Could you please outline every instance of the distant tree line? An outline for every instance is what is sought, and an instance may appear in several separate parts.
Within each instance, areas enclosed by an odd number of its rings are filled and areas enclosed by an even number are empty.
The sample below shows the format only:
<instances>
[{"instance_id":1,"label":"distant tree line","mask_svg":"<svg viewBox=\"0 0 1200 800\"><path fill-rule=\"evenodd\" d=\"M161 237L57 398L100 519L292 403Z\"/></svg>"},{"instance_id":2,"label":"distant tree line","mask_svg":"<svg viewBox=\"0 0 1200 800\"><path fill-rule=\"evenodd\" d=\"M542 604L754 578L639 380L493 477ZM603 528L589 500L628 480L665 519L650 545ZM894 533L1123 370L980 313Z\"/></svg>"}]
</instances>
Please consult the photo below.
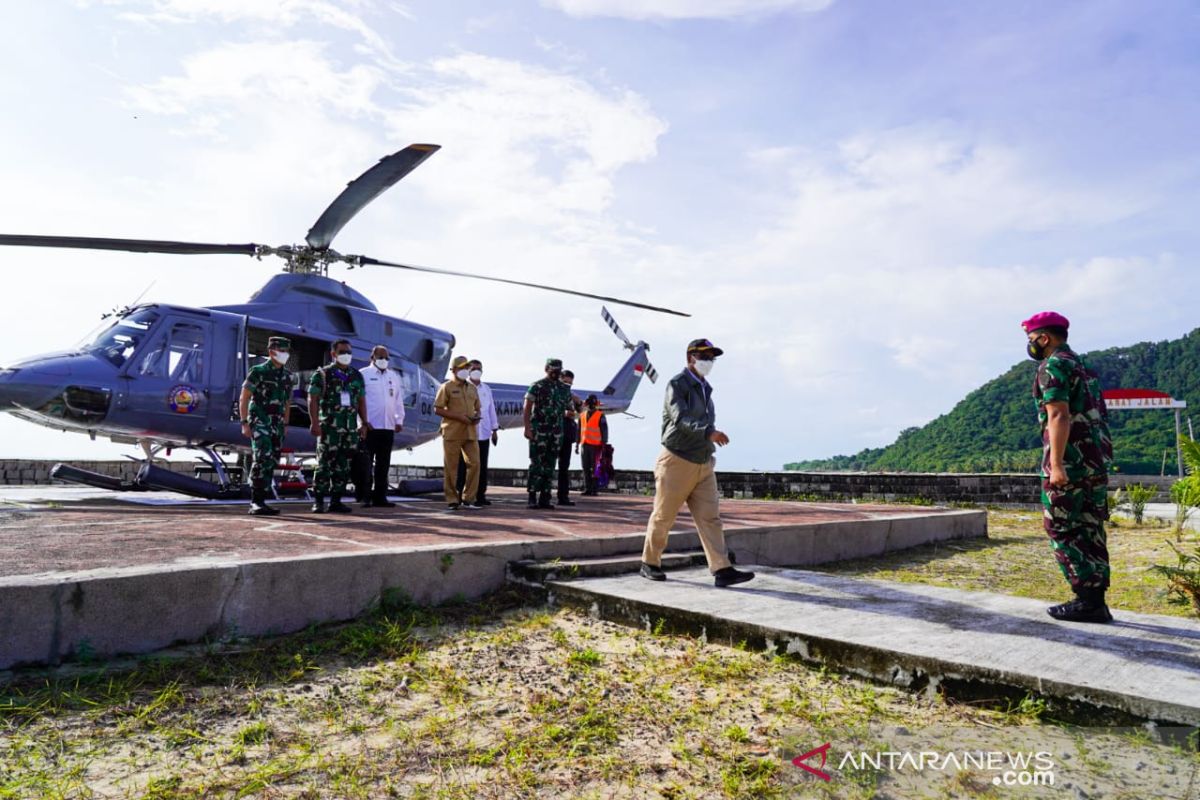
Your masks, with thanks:
<instances>
[{"instance_id":1,"label":"distant tree line","mask_svg":"<svg viewBox=\"0 0 1200 800\"><path fill-rule=\"evenodd\" d=\"M921 427L906 428L888 447L866 449L856 454L788 463L783 468L793 470L907 471L912 472L1035 472L1040 461L1041 445L1031 392L1037 364L1026 360L966 396L950 412ZM1185 415L1195 407L1200 414L1200 328L1180 339L1085 353L1088 362L1099 374L1105 388L1147 388L1166 392L1189 403ZM1166 453L1168 475L1176 471L1174 415L1169 411L1110 411L1116 469L1129 474L1159 474Z\"/></svg>"}]
</instances>

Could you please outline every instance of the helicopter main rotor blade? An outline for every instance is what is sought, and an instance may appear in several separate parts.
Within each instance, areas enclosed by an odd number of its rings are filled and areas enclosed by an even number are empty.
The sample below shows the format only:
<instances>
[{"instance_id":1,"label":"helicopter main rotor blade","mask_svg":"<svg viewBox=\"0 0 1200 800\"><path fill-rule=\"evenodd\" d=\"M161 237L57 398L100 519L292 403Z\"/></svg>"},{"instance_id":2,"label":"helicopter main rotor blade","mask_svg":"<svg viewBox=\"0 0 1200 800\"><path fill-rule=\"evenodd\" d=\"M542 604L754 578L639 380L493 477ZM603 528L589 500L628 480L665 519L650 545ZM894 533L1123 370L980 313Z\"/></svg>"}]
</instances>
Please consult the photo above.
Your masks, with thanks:
<instances>
[{"instance_id":1,"label":"helicopter main rotor blade","mask_svg":"<svg viewBox=\"0 0 1200 800\"><path fill-rule=\"evenodd\" d=\"M376 265L449 276L462 277L544 290L581 297L600 300L657 312L690 318L690 314L666 308L558 287L470 273L450 270L384 261L364 256L345 256L346 260L356 265Z\"/></svg>"},{"instance_id":2,"label":"helicopter main rotor blade","mask_svg":"<svg viewBox=\"0 0 1200 800\"><path fill-rule=\"evenodd\" d=\"M393 154L387 156L350 183L322 214L307 234L306 241L312 248L320 250L328 248L335 236L360 210L408 174L439 149L441 145L427 144L413 144Z\"/></svg>"},{"instance_id":3,"label":"helicopter main rotor blade","mask_svg":"<svg viewBox=\"0 0 1200 800\"><path fill-rule=\"evenodd\" d=\"M158 240L22 235L0 235L0 245L34 247L47 247L176 254L241 254L254 256L261 246L252 243L240 244L214 244Z\"/></svg>"}]
</instances>

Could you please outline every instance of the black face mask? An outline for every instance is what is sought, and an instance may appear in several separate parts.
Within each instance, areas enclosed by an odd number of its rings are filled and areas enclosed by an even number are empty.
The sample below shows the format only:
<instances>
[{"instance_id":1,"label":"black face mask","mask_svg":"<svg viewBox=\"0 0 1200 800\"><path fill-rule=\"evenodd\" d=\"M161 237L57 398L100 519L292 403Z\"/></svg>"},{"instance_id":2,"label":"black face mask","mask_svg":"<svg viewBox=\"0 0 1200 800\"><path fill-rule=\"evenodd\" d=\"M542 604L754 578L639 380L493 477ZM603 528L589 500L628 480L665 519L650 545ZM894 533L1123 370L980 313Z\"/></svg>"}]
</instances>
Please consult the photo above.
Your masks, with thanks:
<instances>
[{"instance_id":1,"label":"black face mask","mask_svg":"<svg viewBox=\"0 0 1200 800\"><path fill-rule=\"evenodd\" d=\"M1035 339L1027 343L1027 353L1030 358L1037 361L1042 361L1045 357L1046 346L1038 345Z\"/></svg>"}]
</instances>

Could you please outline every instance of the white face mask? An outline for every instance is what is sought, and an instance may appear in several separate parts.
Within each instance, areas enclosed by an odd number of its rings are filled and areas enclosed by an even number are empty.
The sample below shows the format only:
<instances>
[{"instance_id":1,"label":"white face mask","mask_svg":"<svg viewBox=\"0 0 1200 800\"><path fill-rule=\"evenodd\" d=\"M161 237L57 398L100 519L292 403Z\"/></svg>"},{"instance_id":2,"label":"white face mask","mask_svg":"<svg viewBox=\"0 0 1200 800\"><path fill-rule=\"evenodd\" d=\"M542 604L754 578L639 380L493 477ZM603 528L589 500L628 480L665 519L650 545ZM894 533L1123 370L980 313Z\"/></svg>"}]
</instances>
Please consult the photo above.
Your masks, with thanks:
<instances>
[{"instance_id":1,"label":"white face mask","mask_svg":"<svg viewBox=\"0 0 1200 800\"><path fill-rule=\"evenodd\" d=\"M465 369L461 369L463 370L458 370L455 374L458 379L464 381L468 379L470 373Z\"/></svg>"},{"instance_id":2,"label":"white face mask","mask_svg":"<svg viewBox=\"0 0 1200 800\"><path fill-rule=\"evenodd\" d=\"M352 354L348 353L344 353L336 356L336 361L339 365L343 366L347 366L351 364L352 358Z\"/></svg>"},{"instance_id":3,"label":"white face mask","mask_svg":"<svg viewBox=\"0 0 1200 800\"><path fill-rule=\"evenodd\" d=\"M482 374L482 370L474 370L469 373L469 377L473 380L481 380Z\"/></svg>"},{"instance_id":4,"label":"white face mask","mask_svg":"<svg viewBox=\"0 0 1200 800\"><path fill-rule=\"evenodd\" d=\"M271 356L280 366L286 365L290 356L290 352L280 351L272 351Z\"/></svg>"},{"instance_id":5,"label":"white face mask","mask_svg":"<svg viewBox=\"0 0 1200 800\"><path fill-rule=\"evenodd\" d=\"M381 370L387 370L389 365L389 360L386 358L379 358L374 361L376 367Z\"/></svg>"},{"instance_id":6,"label":"white face mask","mask_svg":"<svg viewBox=\"0 0 1200 800\"><path fill-rule=\"evenodd\" d=\"M694 363L695 371L702 377L707 376L711 371L715 362L712 359L704 360L697 359Z\"/></svg>"}]
</instances>

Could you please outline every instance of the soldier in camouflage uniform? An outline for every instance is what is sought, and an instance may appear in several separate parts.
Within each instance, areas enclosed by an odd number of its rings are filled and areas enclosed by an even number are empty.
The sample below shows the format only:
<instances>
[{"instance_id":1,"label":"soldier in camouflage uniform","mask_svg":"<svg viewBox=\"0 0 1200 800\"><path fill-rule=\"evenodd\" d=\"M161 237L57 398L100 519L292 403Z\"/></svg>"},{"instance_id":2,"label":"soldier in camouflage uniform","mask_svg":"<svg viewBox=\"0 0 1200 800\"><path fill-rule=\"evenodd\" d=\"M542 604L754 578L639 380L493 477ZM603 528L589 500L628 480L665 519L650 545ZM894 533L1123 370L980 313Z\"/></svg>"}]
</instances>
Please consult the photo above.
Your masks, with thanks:
<instances>
[{"instance_id":1,"label":"soldier in camouflage uniform","mask_svg":"<svg viewBox=\"0 0 1200 800\"><path fill-rule=\"evenodd\" d=\"M249 369L238 401L242 435L251 440L252 464L250 473L252 492L251 515L278 515L279 510L266 505L266 497L272 483L290 413L290 399L296 380L294 375L285 368L290 352L290 341L282 337L270 337L268 341L269 360Z\"/></svg>"},{"instance_id":2,"label":"soldier in camouflage uniform","mask_svg":"<svg viewBox=\"0 0 1200 800\"><path fill-rule=\"evenodd\" d=\"M572 399L569 387L561 382L562 364L561 359L549 358L545 365L546 377L533 383L526 393L523 414L525 436L530 442L530 466L528 480L528 508L553 508L550 498L557 466L564 421Z\"/></svg>"},{"instance_id":3,"label":"soldier in camouflage uniform","mask_svg":"<svg viewBox=\"0 0 1200 800\"><path fill-rule=\"evenodd\" d=\"M1104 600L1111 576L1104 523L1107 518L1107 473L1112 460L1112 445L1107 422L1107 413L1098 376L1067 344L1068 319L1054 312L1043 312L1022 323L1028 338L1027 353L1040 362L1033 390L1043 436L1042 489L1045 528L1059 566L1077 599L1047 609L1049 614L1060 621L1109 622L1113 620Z\"/></svg>"},{"instance_id":4,"label":"soldier in camouflage uniform","mask_svg":"<svg viewBox=\"0 0 1200 800\"><path fill-rule=\"evenodd\" d=\"M314 477L314 502L311 510L315 513L325 513L325 498L330 497L329 511L337 513L351 513L351 509L340 500L351 477L351 465L361 438L365 437L367 426L364 380L360 372L352 367L352 347L346 339L335 341L332 347L333 362L315 371L309 381L308 400L312 434L318 438L317 452L318 464Z\"/></svg>"}]
</instances>

